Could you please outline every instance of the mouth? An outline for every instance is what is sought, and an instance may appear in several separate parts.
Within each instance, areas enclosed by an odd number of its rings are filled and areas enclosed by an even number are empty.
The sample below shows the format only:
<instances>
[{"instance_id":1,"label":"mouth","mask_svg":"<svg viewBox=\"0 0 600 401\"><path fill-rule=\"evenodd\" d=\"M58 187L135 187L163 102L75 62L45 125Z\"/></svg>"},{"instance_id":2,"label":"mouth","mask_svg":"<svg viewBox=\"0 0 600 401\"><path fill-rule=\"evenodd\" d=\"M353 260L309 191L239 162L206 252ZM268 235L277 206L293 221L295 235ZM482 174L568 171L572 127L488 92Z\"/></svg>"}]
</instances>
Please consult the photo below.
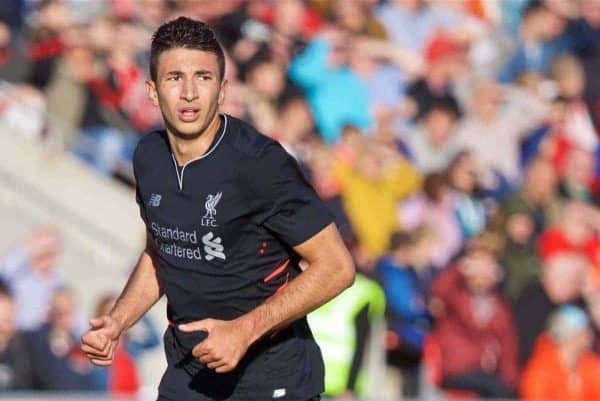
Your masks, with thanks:
<instances>
[{"instance_id":1,"label":"mouth","mask_svg":"<svg viewBox=\"0 0 600 401\"><path fill-rule=\"evenodd\" d=\"M179 109L178 110L178 116L181 121L186 122L191 122L195 121L198 117L200 113L200 109L195 107L184 107Z\"/></svg>"}]
</instances>

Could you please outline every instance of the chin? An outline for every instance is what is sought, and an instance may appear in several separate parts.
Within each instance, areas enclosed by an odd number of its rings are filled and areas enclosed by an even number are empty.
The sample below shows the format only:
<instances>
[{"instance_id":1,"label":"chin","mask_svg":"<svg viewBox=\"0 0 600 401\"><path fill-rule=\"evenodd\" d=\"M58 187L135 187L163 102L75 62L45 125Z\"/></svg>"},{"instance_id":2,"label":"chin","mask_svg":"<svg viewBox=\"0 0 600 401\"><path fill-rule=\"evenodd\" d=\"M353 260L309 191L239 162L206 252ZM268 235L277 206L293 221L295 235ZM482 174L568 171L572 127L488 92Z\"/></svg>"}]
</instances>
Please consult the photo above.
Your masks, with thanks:
<instances>
[{"instance_id":1,"label":"chin","mask_svg":"<svg viewBox=\"0 0 600 401\"><path fill-rule=\"evenodd\" d=\"M182 138L194 138L198 136L203 130L202 124L196 123L191 124L179 124L175 126L175 135Z\"/></svg>"}]
</instances>

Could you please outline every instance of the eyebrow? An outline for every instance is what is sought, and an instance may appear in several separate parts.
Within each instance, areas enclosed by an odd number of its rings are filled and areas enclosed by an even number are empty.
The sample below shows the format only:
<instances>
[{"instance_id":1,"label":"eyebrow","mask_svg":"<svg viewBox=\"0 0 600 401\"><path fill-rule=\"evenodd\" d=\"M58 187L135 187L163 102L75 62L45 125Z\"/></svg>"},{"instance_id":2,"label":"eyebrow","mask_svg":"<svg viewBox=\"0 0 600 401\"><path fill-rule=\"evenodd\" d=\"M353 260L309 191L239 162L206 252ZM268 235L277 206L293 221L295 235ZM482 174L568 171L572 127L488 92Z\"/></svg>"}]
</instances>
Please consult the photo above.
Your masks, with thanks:
<instances>
[{"instance_id":1,"label":"eyebrow","mask_svg":"<svg viewBox=\"0 0 600 401\"><path fill-rule=\"evenodd\" d=\"M215 74L211 71L210 70L202 69L203 70L198 70L194 72L194 74L201 75L213 75ZM179 70L175 70L165 73L165 75L184 75L184 72Z\"/></svg>"}]
</instances>

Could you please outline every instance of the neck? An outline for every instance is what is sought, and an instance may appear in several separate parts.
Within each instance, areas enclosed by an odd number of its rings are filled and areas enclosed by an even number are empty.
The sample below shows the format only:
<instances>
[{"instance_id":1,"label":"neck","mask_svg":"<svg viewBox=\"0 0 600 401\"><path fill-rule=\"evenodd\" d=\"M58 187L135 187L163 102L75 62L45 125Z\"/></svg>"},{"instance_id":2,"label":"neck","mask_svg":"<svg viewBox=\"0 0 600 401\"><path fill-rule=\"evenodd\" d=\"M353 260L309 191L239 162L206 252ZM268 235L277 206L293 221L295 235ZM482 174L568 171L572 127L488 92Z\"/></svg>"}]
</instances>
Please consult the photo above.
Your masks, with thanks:
<instances>
[{"instance_id":1,"label":"neck","mask_svg":"<svg viewBox=\"0 0 600 401\"><path fill-rule=\"evenodd\" d=\"M167 127L167 132L170 145L178 165L184 165L190 161L199 157L206 153L210 147L219 131L221 125L220 120L220 116L217 112L212 120L202 133L192 138L185 138L180 135L173 134Z\"/></svg>"},{"instance_id":2,"label":"neck","mask_svg":"<svg viewBox=\"0 0 600 401\"><path fill-rule=\"evenodd\" d=\"M563 362L569 369L570 370L576 370L579 357L578 353L573 352L567 347L560 349L560 355Z\"/></svg>"}]
</instances>

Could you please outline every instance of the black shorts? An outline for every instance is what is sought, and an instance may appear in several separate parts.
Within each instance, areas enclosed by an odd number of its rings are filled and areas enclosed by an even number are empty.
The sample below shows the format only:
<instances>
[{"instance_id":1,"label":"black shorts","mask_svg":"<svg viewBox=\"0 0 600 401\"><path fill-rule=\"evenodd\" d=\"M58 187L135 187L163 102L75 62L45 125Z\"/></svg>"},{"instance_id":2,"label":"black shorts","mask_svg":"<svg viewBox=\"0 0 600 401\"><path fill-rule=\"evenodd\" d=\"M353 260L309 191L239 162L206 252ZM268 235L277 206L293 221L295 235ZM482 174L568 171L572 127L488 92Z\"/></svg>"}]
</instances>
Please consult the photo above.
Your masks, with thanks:
<instances>
[{"instance_id":1,"label":"black shorts","mask_svg":"<svg viewBox=\"0 0 600 401\"><path fill-rule=\"evenodd\" d=\"M181 401L179 400L174 400L170 398L166 398L166 397L159 395L156 401ZM308 400L305 401L321 401L321 396L316 396L312 398L311 398ZM282 399L285 400L285 398Z\"/></svg>"},{"instance_id":2,"label":"black shorts","mask_svg":"<svg viewBox=\"0 0 600 401\"><path fill-rule=\"evenodd\" d=\"M176 401L178 400L173 400L159 395L159 396L157 399L157 401ZM319 396L317 396L305 401L321 401L321 397Z\"/></svg>"},{"instance_id":3,"label":"black shorts","mask_svg":"<svg viewBox=\"0 0 600 401\"><path fill-rule=\"evenodd\" d=\"M189 345L194 343L194 339L184 338L171 326L166 332L164 337L165 351L168 365L159 387L158 401L318 401L323 390L324 370L319 349L312 338L296 337L292 331L283 334L275 340L256 344L250 348L236 369L230 373L219 374L205 367L191 356Z\"/></svg>"},{"instance_id":4,"label":"black shorts","mask_svg":"<svg viewBox=\"0 0 600 401\"><path fill-rule=\"evenodd\" d=\"M260 394L258 389L253 389L249 386L245 389L236 389L236 394L231 394L232 384L236 379L231 377L231 374L224 374L210 373L206 374L201 372L192 379L185 370L169 366L164 374L159 387L159 395L157 401L261 401L318 401L322 398L319 395L308 398L296 398L292 392L291 394L281 393L281 389L276 388L270 391L265 391ZM257 383L262 379L258 378L253 383Z\"/></svg>"}]
</instances>

